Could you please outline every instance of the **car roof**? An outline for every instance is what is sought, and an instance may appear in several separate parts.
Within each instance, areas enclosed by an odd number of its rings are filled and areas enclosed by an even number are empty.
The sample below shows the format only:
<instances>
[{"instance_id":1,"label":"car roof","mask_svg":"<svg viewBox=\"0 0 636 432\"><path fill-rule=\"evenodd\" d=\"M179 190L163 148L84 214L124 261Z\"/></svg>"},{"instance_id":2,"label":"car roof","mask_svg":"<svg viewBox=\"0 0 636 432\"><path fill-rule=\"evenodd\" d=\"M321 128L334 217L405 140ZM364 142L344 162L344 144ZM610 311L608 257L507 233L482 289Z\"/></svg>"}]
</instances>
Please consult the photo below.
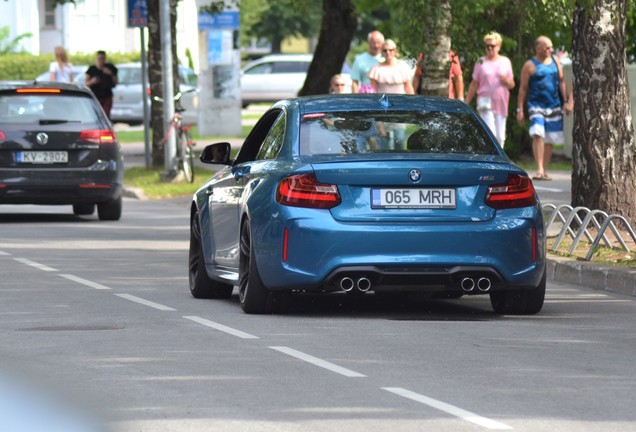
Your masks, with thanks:
<instances>
[{"instance_id":1,"label":"car roof","mask_svg":"<svg viewBox=\"0 0 636 432\"><path fill-rule=\"evenodd\" d=\"M275 104L274 107L281 107L285 106L298 109L301 114L317 112L362 111L449 111L473 113L469 106L458 100L440 97L413 95L389 94L339 94L337 95L325 95L301 97L283 100Z\"/></svg>"},{"instance_id":2,"label":"car roof","mask_svg":"<svg viewBox=\"0 0 636 432\"><path fill-rule=\"evenodd\" d=\"M254 61L311 61L313 57L313 54L271 54L262 57Z\"/></svg>"},{"instance_id":3,"label":"car roof","mask_svg":"<svg viewBox=\"0 0 636 432\"><path fill-rule=\"evenodd\" d=\"M258 64L270 62L311 62L314 54L271 54L252 61L244 65L241 70L244 70Z\"/></svg>"},{"instance_id":4,"label":"car roof","mask_svg":"<svg viewBox=\"0 0 636 432\"><path fill-rule=\"evenodd\" d=\"M118 68L140 68L141 66L141 62L129 62L127 63L121 63L114 65ZM180 64L178 64L179 69L186 69L195 72L190 68Z\"/></svg>"}]
</instances>

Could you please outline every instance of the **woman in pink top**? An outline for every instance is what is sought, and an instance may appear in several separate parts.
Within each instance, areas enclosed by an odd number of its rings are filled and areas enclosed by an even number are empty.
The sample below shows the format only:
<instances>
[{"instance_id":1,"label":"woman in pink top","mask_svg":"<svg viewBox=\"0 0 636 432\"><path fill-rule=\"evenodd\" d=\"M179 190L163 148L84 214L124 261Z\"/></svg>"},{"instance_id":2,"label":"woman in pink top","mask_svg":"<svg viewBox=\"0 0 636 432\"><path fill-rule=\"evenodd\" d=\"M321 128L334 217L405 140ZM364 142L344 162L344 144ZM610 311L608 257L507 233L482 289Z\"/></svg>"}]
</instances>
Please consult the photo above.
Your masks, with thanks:
<instances>
[{"instance_id":1,"label":"woman in pink top","mask_svg":"<svg viewBox=\"0 0 636 432\"><path fill-rule=\"evenodd\" d=\"M385 60L373 66L369 72L368 76L372 86L376 89L377 93L389 93L410 94L414 93L411 81L412 76L409 67L404 63L397 59L397 50L395 42L388 38L383 44L382 51Z\"/></svg>"},{"instance_id":2,"label":"woman in pink top","mask_svg":"<svg viewBox=\"0 0 636 432\"><path fill-rule=\"evenodd\" d=\"M502 39L500 33L490 32L483 39L486 47L487 55L479 60L474 67L471 82L465 102L469 104L477 94L476 108L481 117L489 127L503 149L505 141L506 120L508 115L509 92L515 85L511 62L507 57L499 55Z\"/></svg>"}]
</instances>

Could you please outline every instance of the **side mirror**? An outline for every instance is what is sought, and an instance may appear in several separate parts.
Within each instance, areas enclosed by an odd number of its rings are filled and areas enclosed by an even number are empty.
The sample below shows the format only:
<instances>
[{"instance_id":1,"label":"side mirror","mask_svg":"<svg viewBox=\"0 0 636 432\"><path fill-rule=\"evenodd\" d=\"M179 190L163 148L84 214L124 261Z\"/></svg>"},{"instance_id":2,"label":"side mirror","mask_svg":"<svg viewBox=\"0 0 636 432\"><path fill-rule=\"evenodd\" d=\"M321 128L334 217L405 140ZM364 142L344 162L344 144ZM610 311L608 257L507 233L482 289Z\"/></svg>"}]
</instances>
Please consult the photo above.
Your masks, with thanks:
<instances>
[{"instance_id":1,"label":"side mirror","mask_svg":"<svg viewBox=\"0 0 636 432\"><path fill-rule=\"evenodd\" d=\"M200 155L200 162L207 164L217 164L230 165L231 145L227 142L222 142L209 145L204 148Z\"/></svg>"}]
</instances>

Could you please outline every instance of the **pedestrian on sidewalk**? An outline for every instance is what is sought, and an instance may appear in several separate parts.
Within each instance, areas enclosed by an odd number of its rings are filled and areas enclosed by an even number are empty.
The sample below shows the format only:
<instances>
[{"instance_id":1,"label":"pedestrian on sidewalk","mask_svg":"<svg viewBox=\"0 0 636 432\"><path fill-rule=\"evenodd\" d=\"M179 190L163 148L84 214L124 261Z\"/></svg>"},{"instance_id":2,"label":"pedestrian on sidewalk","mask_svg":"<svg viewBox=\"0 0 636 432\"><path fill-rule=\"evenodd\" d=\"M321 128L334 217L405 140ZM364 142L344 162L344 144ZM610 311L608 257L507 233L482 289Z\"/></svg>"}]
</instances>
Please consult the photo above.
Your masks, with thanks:
<instances>
[{"instance_id":1,"label":"pedestrian on sidewalk","mask_svg":"<svg viewBox=\"0 0 636 432\"><path fill-rule=\"evenodd\" d=\"M559 61L553 54L553 43L547 36L539 36L535 42L535 56L525 63L521 73L517 112L517 122L523 126L525 122L524 106L527 102L528 115L530 122L529 134L532 138L533 155L537 166L537 171L533 178L535 180L552 180L547 172L553 151L553 144L563 143L563 113L568 115L572 112L573 106L572 92L568 95L562 67Z\"/></svg>"}]
</instances>

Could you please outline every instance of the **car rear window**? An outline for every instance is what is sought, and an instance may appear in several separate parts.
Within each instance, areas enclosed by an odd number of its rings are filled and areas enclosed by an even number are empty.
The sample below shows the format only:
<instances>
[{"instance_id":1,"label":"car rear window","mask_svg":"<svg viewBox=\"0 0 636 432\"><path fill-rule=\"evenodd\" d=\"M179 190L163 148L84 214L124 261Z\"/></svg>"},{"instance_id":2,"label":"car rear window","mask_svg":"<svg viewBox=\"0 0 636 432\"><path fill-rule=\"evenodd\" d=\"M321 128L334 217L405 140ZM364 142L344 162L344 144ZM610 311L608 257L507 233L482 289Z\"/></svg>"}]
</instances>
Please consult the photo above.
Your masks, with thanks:
<instances>
[{"instance_id":1,"label":"car rear window","mask_svg":"<svg viewBox=\"0 0 636 432\"><path fill-rule=\"evenodd\" d=\"M305 114L301 120L300 133L300 155L392 153L421 153L498 155L498 150L482 126L473 116L467 113L433 111L427 112L337 112Z\"/></svg>"},{"instance_id":2,"label":"car rear window","mask_svg":"<svg viewBox=\"0 0 636 432\"><path fill-rule=\"evenodd\" d=\"M96 106L92 98L88 96L65 94L41 94L37 93L27 94L10 93L12 94L0 94L0 124L43 124L72 122L77 123L93 123L100 122Z\"/></svg>"},{"instance_id":3,"label":"car rear window","mask_svg":"<svg viewBox=\"0 0 636 432\"><path fill-rule=\"evenodd\" d=\"M119 67L117 75L119 84L127 85L131 85L142 84L141 67L138 68L134 67Z\"/></svg>"}]
</instances>

